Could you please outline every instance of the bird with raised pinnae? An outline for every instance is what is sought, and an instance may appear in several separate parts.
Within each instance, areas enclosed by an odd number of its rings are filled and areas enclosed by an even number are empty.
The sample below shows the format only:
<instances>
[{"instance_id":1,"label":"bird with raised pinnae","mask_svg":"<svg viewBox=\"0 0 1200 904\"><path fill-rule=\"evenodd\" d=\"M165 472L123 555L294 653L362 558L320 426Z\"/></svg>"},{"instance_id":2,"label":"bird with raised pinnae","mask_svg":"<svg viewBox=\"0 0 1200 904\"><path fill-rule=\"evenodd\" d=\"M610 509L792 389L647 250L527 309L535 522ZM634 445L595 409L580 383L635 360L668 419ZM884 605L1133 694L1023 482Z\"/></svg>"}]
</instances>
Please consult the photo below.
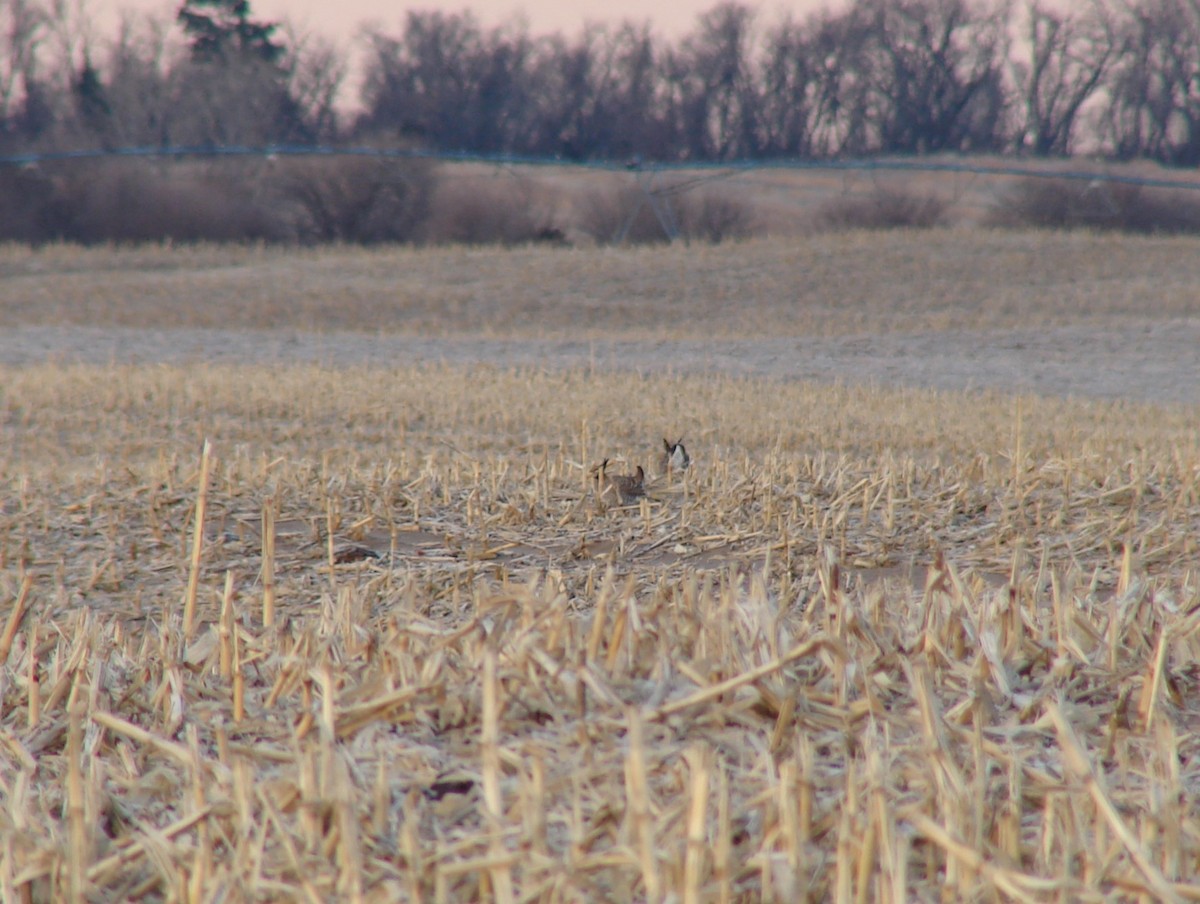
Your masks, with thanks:
<instances>
[{"instance_id":1,"label":"bird with raised pinnae","mask_svg":"<svg viewBox=\"0 0 1200 904\"><path fill-rule=\"evenodd\" d=\"M690 466L691 459L681 438L673 443L663 438L663 450L659 459L661 473L668 475L686 470Z\"/></svg>"}]
</instances>

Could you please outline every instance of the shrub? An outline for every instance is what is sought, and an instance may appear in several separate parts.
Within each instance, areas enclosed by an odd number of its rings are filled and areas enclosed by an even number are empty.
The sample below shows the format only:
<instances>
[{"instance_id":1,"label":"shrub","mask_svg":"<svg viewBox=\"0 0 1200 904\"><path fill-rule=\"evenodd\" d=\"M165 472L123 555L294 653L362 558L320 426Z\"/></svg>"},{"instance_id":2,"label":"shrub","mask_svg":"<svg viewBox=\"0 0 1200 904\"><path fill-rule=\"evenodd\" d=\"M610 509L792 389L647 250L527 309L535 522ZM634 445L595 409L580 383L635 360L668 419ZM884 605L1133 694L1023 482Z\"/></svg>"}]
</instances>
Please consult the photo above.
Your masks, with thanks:
<instances>
[{"instance_id":1,"label":"shrub","mask_svg":"<svg viewBox=\"0 0 1200 904\"><path fill-rule=\"evenodd\" d=\"M605 185L587 192L578 199L575 206L575 219L582 232L600 244L646 244L667 242L670 237L642 189L636 185L620 184L617 177Z\"/></svg>"},{"instance_id":2,"label":"shrub","mask_svg":"<svg viewBox=\"0 0 1200 904\"><path fill-rule=\"evenodd\" d=\"M714 188L680 196L679 213L681 232L687 239L717 243L723 241L748 237L756 231L757 216L753 207L749 202L734 195L731 190Z\"/></svg>"},{"instance_id":3,"label":"shrub","mask_svg":"<svg viewBox=\"0 0 1200 904\"><path fill-rule=\"evenodd\" d=\"M269 180L283 203L294 206L297 215L296 232L301 240L307 242L346 242L366 244L413 241L428 218L437 178L435 164L429 160L360 156L277 160Z\"/></svg>"},{"instance_id":4,"label":"shrub","mask_svg":"<svg viewBox=\"0 0 1200 904\"><path fill-rule=\"evenodd\" d=\"M451 173L439 180L434 193L429 217L422 231L422 240L432 244L491 244L514 245L544 241L559 242L564 241L564 232L555 222L553 197L537 193L530 182L504 173L494 176Z\"/></svg>"},{"instance_id":5,"label":"shrub","mask_svg":"<svg viewBox=\"0 0 1200 904\"><path fill-rule=\"evenodd\" d=\"M0 222L0 241L11 241L35 244L62 238L69 214L64 210L59 183L45 166L0 167L0 208L3 212Z\"/></svg>"},{"instance_id":6,"label":"shrub","mask_svg":"<svg viewBox=\"0 0 1200 904\"><path fill-rule=\"evenodd\" d=\"M435 169L429 161L354 157L271 160L250 159L199 161L98 160L0 170L0 239L30 242L65 240L83 243L179 241L358 242L412 241L428 216Z\"/></svg>"},{"instance_id":7,"label":"shrub","mask_svg":"<svg viewBox=\"0 0 1200 904\"><path fill-rule=\"evenodd\" d=\"M932 192L923 194L907 190L879 187L868 195L856 197L841 197L829 200L820 205L814 217L814 223L819 229L848 229L932 228L945 222L948 206L946 200Z\"/></svg>"},{"instance_id":8,"label":"shrub","mask_svg":"<svg viewBox=\"0 0 1200 904\"><path fill-rule=\"evenodd\" d=\"M1090 181L1031 177L1020 180L998 197L985 222L989 225L1010 228L1042 228L1110 230L1140 233L1185 233L1200 232L1200 194L1194 191L1153 188L1132 184L1106 181L1099 177Z\"/></svg>"},{"instance_id":9,"label":"shrub","mask_svg":"<svg viewBox=\"0 0 1200 904\"><path fill-rule=\"evenodd\" d=\"M715 188L691 190L684 184L666 185L655 188L649 195L640 185L613 184L588 192L577 205L576 215L580 229L599 243L653 244L669 241L673 234L686 240L717 242L749 236L756 230L757 217L751 205L728 190Z\"/></svg>"},{"instance_id":10,"label":"shrub","mask_svg":"<svg viewBox=\"0 0 1200 904\"><path fill-rule=\"evenodd\" d=\"M295 236L289 225L275 210L245 166L231 166L229 161L209 166L177 163L164 166L124 161L99 161L73 168L62 180L59 205L70 214L62 218L61 238L83 243L180 241L189 242L283 241Z\"/></svg>"}]
</instances>

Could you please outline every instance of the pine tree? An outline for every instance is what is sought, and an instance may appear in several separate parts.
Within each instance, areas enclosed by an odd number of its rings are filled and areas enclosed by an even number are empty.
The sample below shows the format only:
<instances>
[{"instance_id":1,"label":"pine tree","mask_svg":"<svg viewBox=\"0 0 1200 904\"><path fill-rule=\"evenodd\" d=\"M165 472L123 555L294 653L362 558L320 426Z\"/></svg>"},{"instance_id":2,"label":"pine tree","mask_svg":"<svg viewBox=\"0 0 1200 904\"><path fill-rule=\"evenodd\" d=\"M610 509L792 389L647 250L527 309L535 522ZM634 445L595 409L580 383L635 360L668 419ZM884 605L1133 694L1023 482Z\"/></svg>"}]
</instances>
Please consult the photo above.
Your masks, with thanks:
<instances>
[{"instance_id":1,"label":"pine tree","mask_svg":"<svg viewBox=\"0 0 1200 904\"><path fill-rule=\"evenodd\" d=\"M107 91L96 68L91 63L90 58L85 58L82 66L73 81L72 88L77 110L84 123L91 131L99 133L105 130L113 112L107 96Z\"/></svg>"},{"instance_id":2,"label":"pine tree","mask_svg":"<svg viewBox=\"0 0 1200 904\"><path fill-rule=\"evenodd\" d=\"M273 39L279 24L252 20L249 0L185 0L176 17L189 39L192 56L197 62L214 62L233 56L257 59L270 64L279 64L285 52L284 46Z\"/></svg>"}]
</instances>

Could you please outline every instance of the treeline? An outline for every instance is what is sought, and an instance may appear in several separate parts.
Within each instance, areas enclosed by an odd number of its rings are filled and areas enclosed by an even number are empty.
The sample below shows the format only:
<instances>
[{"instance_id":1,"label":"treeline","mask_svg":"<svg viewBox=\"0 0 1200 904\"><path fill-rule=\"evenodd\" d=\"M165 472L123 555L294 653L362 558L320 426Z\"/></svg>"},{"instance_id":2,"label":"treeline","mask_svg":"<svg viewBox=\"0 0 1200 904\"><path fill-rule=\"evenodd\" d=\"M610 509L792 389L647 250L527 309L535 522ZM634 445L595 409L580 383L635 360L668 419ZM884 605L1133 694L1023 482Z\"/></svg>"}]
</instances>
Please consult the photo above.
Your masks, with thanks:
<instances>
[{"instance_id":1,"label":"treeline","mask_svg":"<svg viewBox=\"0 0 1200 904\"><path fill-rule=\"evenodd\" d=\"M63 0L9 0L0 9L0 144L7 150L184 145L386 142L443 151L551 156L572 160L716 161L738 159L972 152L1065 156L1082 151L1189 167L1200 163L1200 4L1187 0L1120 0L1069 4L1039 0L860 0L804 18L771 18L737 2L723 2L701 15L690 33L673 41L636 22L597 27L573 36L535 34L521 24L486 29L469 13L410 11L397 31L377 26L362 32L363 79L357 105L349 95L347 50L257 19L246 0L190 0L162 21L125 21L113 36L101 38L84 5Z\"/></svg>"}]
</instances>

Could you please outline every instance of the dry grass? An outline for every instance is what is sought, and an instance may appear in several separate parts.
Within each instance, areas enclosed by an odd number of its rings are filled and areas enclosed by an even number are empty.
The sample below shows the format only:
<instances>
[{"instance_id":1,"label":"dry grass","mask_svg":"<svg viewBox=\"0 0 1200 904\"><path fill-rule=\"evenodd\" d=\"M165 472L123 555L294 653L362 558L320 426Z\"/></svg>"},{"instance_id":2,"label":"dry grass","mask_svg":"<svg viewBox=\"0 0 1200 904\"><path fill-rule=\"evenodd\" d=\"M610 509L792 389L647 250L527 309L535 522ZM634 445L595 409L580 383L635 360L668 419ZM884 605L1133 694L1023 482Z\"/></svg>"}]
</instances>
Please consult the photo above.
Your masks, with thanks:
<instances>
[{"instance_id":1,"label":"dry grass","mask_svg":"<svg viewBox=\"0 0 1200 904\"><path fill-rule=\"evenodd\" d=\"M1002 398L707 380L437 369L361 372L197 368L36 368L0 372L0 789L0 899L19 900L934 900L1197 900L1200 850L1197 684L1200 608L1195 562L1200 493L1194 411ZM663 436L683 433L695 462L682 481L653 480L637 506L598 508L587 499L587 468L607 456L628 468L655 460Z\"/></svg>"},{"instance_id":2,"label":"dry grass","mask_svg":"<svg viewBox=\"0 0 1200 904\"><path fill-rule=\"evenodd\" d=\"M931 230L916 232L862 232L706 246L627 249L380 249L326 248L308 251L209 247L106 249L0 247L0 325L77 323L98 326L197 327L591 338L731 338L951 329L1034 328L1072 323L1195 316L1200 308L1195 288L1200 282L1200 239L1074 234Z\"/></svg>"}]
</instances>

